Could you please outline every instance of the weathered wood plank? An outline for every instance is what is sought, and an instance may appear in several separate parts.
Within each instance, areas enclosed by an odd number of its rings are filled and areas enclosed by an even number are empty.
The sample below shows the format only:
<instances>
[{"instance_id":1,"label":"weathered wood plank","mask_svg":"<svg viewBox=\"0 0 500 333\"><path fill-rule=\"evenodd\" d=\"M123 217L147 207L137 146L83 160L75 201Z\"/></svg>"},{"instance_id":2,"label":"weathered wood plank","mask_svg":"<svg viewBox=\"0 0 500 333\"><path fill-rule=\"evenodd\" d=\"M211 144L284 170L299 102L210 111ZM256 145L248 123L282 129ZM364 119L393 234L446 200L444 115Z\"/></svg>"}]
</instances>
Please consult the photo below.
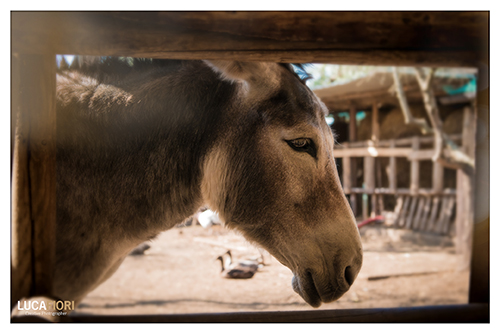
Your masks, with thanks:
<instances>
[{"instance_id":1,"label":"weathered wood plank","mask_svg":"<svg viewBox=\"0 0 500 333\"><path fill-rule=\"evenodd\" d=\"M418 197L416 196L415 196L408 197L411 199L411 203L409 211L407 217L406 216L405 227L407 229L411 229L413 224L414 218L414 216L418 200Z\"/></svg>"},{"instance_id":2,"label":"weathered wood plank","mask_svg":"<svg viewBox=\"0 0 500 333\"><path fill-rule=\"evenodd\" d=\"M489 281L490 271L489 267L490 265L490 247L489 242L490 236L489 223L489 219L484 220L484 221L474 224L473 244L471 266L471 271L469 295L469 302L480 302L489 303L490 297L490 285Z\"/></svg>"},{"instance_id":3,"label":"weathered wood plank","mask_svg":"<svg viewBox=\"0 0 500 333\"><path fill-rule=\"evenodd\" d=\"M466 172L461 169L457 171L457 201L461 208L457 207L459 217L456 224L457 244L456 248L457 252L461 257L461 267L465 269L469 267L471 258L474 217L474 176L473 172ZM465 107L463 116L462 147L463 152L469 156L475 157L476 116L474 110L470 107Z\"/></svg>"},{"instance_id":4,"label":"weathered wood plank","mask_svg":"<svg viewBox=\"0 0 500 333\"><path fill-rule=\"evenodd\" d=\"M440 208L442 198L438 196L434 196L432 200L432 207L430 216L428 222L426 231L434 231L436 227L438 212L439 214L439 206Z\"/></svg>"},{"instance_id":5,"label":"weathered wood plank","mask_svg":"<svg viewBox=\"0 0 500 333\"><path fill-rule=\"evenodd\" d=\"M423 223L422 222L422 216L424 212L424 206L426 198L422 197L419 197L418 205L417 208L416 212L412 229L416 230L420 230Z\"/></svg>"},{"instance_id":6,"label":"weathered wood plank","mask_svg":"<svg viewBox=\"0 0 500 333\"><path fill-rule=\"evenodd\" d=\"M401 215L401 213L403 205L404 197L402 196L398 196L396 200L396 203L394 211L394 215L393 224L394 226L398 226Z\"/></svg>"},{"instance_id":7,"label":"weathered wood plank","mask_svg":"<svg viewBox=\"0 0 500 333\"><path fill-rule=\"evenodd\" d=\"M373 210L373 196L375 188L375 157L368 156L363 158L363 180L365 192L363 195L363 201L362 205L363 215L363 219L367 219L370 214L369 205L368 199L371 198L372 204L372 212ZM371 194L368 198L367 194Z\"/></svg>"},{"instance_id":8,"label":"weathered wood plank","mask_svg":"<svg viewBox=\"0 0 500 333\"><path fill-rule=\"evenodd\" d=\"M364 179L364 183L367 193L374 193L375 187L375 158L371 156L366 156L368 157L364 157L364 165L363 163L364 169L363 173Z\"/></svg>"},{"instance_id":9,"label":"weathered wood plank","mask_svg":"<svg viewBox=\"0 0 500 333\"><path fill-rule=\"evenodd\" d=\"M375 213L375 215L381 215L386 209L384 201L384 197L381 195L377 195L377 209Z\"/></svg>"},{"instance_id":10,"label":"weathered wood plank","mask_svg":"<svg viewBox=\"0 0 500 333\"><path fill-rule=\"evenodd\" d=\"M357 140L357 124L356 117L357 111L355 107L351 105L349 111L349 145L346 147L350 147L350 143ZM351 186L356 186L357 178L358 163L356 159L350 159L351 166L350 167L351 182ZM356 194L353 194L349 197L351 206L355 216L357 213L357 209L358 203Z\"/></svg>"},{"instance_id":11,"label":"weathered wood plank","mask_svg":"<svg viewBox=\"0 0 500 333\"><path fill-rule=\"evenodd\" d=\"M434 231L441 234L444 228L444 225L446 221L446 218L448 214L451 198L447 197L442 199L442 203L439 215Z\"/></svg>"},{"instance_id":12,"label":"weathered wood plank","mask_svg":"<svg viewBox=\"0 0 500 333\"><path fill-rule=\"evenodd\" d=\"M380 209L379 206L378 201L379 196L375 193L371 195L371 208L370 217L374 217L379 214Z\"/></svg>"},{"instance_id":13,"label":"weathered wood plank","mask_svg":"<svg viewBox=\"0 0 500 333\"><path fill-rule=\"evenodd\" d=\"M397 187L397 167L396 160L395 156L391 156L390 158L389 156L389 169L388 173L389 189L394 192L396 191ZM390 144L390 148L393 149L395 148L395 141L391 140Z\"/></svg>"},{"instance_id":14,"label":"weathered wood plank","mask_svg":"<svg viewBox=\"0 0 500 333\"><path fill-rule=\"evenodd\" d=\"M428 160L432 159L434 152L435 154L434 150L430 149L425 149L427 150L420 150L411 152L407 157L410 161L427 160Z\"/></svg>"},{"instance_id":15,"label":"weathered wood plank","mask_svg":"<svg viewBox=\"0 0 500 333\"><path fill-rule=\"evenodd\" d=\"M358 148L351 148L335 149L334 153L335 157L363 157L367 156L380 157L389 157L393 156L398 157L408 157L412 152L412 148L391 148L369 147L362 147Z\"/></svg>"},{"instance_id":16,"label":"weathered wood plank","mask_svg":"<svg viewBox=\"0 0 500 333\"><path fill-rule=\"evenodd\" d=\"M377 147L377 144L380 138L379 111L379 110L376 102L372 106L372 132L371 139L373 142L375 147ZM382 197L374 193L371 198L371 208L372 206L371 216L373 217L379 214L383 208L383 202ZM380 160L376 159L373 166L374 168L374 189L377 184L382 184L381 176L381 171ZM382 205L379 204L382 203Z\"/></svg>"},{"instance_id":17,"label":"weathered wood plank","mask_svg":"<svg viewBox=\"0 0 500 333\"><path fill-rule=\"evenodd\" d=\"M410 195L410 190L407 188L399 188L394 192L387 188L375 188L374 193L377 194L403 195ZM436 196L432 189L419 189L417 193L420 196ZM442 197L451 196L456 196L456 189L444 189L443 192L437 195ZM369 194L366 188L352 187L351 189L351 193L365 194Z\"/></svg>"},{"instance_id":18,"label":"weathered wood plank","mask_svg":"<svg viewBox=\"0 0 500 333\"><path fill-rule=\"evenodd\" d=\"M398 226L402 228L404 227L406 222L406 218L408 214L408 209L411 199L411 197L409 196L404 196L404 201L403 206L400 217L399 221Z\"/></svg>"},{"instance_id":19,"label":"weathered wood plank","mask_svg":"<svg viewBox=\"0 0 500 333\"><path fill-rule=\"evenodd\" d=\"M19 99L19 110L14 110L17 118L21 119L19 132L16 136L16 143L22 142L16 150L16 157L13 172L19 183L21 175L29 178L22 180L23 188L29 187L23 190L22 200L13 200L13 211L20 215L13 216L13 230L20 228L27 228L31 233L15 234L16 239L14 243L20 249L26 247L30 248L31 256L26 255L22 258L13 259L13 264L19 260L27 260L21 265L31 265L31 283L29 295L24 292L22 296L40 295L50 295L51 291L55 253L56 179L56 153L55 149L56 135L55 96L55 56L21 55L16 61L18 65L14 70L19 77L19 85L13 88L13 98ZM22 215L31 223L31 229L18 217ZM15 184L14 191L22 190ZM21 192L14 197L21 198ZM28 190L28 195L23 192ZM17 225L22 222L22 226Z\"/></svg>"},{"instance_id":20,"label":"weathered wood plank","mask_svg":"<svg viewBox=\"0 0 500 333\"><path fill-rule=\"evenodd\" d=\"M121 322L159 322L196 323L276 323L280 322L287 323L298 322L309 323L316 322L325 323L329 322L362 323L389 322L430 323L489 322L489 304L463 304L458 305L388 308L362 309L314 310L307 311L253 312L218 313L164 315L137 315L129 316L72 314L68 319L73 322L88 323Z\"/></svg>"},{"instance_id":21,"label":"weathered wood plank","mask_svg":"<svg viewBox=\"0 0 500 333\"><path fill-rule=\"evenodd\" d=\"M369 213L369 204L368 202L369 196L368 194L364 194L361 196L362 200L362 216L363 220L364 220L368 219Z\"/></svg>"},{"instance_id":22,"label":"weathered wood plank","mask_svg":"<svg viewBox=\"0 0 500 333\"><path fill-rule=\"evenodd\" d=\"M371 140L375 142L376 144L379 140L380 138L380 134L379 115L379 110L376 102L372 106L372 131Z\"/></svg>"},{"instance_id":23,"label":"weathered wood plank","mask_svg":"<svg viewBox=\"0 0 500 333\"><path fill-rule=\"evenodd\" d=\"M394 141L397 147L404 146L411 146L413 138L411 137L409 138L405 138L387 140L380 140L378 143L378 147L390 147L392 140ZM368 147L371 141L369 140L363 140L365 141L350 142L350 147L353 148ZM434 136L427 136L423 137L419 137L420 144L426 144L434 142ZM462 134L453 134L448 137L458 144L462 137ZM342 145L345 143L342 143L334 148L338 149L342 149Z\"/></svg>"},{"instance_id":24,"label":"weathered wood plank","mask_svg":"<svg viewBox=\"0 0 500 333\"><path fill-rule=\"evenodd\" d=\"M490 91L489 84L484 85L478 85L478 96L474 110L476 124L475 147L475 172L473 178L473 216L474 226L472 255L470 268L471 272L470 278L469 299L469 303L474 302L490 303L490 221L490 136ZM489 72L489 66L479 67L478 82L488 82Z\"/></svg>"},{"instance_id":25,"label":"weathered wood plank","mask_svg":"<svg viewBox=\"0 0 500 333\"><path fill-rule=\"evenodd\" d=\"M419 161L417 160L412 160L410 164L410 190L411 194L415 195L418 193L419 187L419 170ZM412 141L412 149L414 152L418 151L420 146L420 142L418 139L418 137L414 137Z\"/></svg>"},{"instance_id":26,"label":"weathered wood plank","mask_svg":"<svg viewBox=\"0 0 500 333\"><path fill-rule=\"evenodd\" d=\"M456 201L454 197L450 197L446 209L445 215L444 215L442 227L440 232L445 235L449 233L450 229L450 224L452 223L451 218L451 217L453 213L453 209L455 206L455 201Z\"/></svg>"},{"instance_id":27,"label":"weathered wood plank","mask_svg":"<svg viewBox=\"0 0 500 333\"><path fill-rule=\"evenodd\" d=\"M14 92L19 92L21 82L20 61L17 57L13 57L12 62L12 87L13 91L12 100L12 127L12 131L14 134L12 168L12 210L11 273L11 307L21 298L29 296L32 289L32 276L33 272L32 261L32 238L31 240L32 230L30 209L29 166L28 142L30 126L28 114L23 112L21 96Z\"/></svg>"},{"instance_id":28,"label":"weathered wood plank","mask_svg":"<svg viewBox=\"0 0 500 333\"><path fill-rule=\"evenodd\" d=\"M191 59L237 59L251 61L303 62L322 62L358 64L470 66L488 58L488 12L12 12L12 48L15 53L47 53Z\"/></svg>"},{"instance_id":29,"label":"weathered wood plank","mask_svg":"<svg viewBox=\"0 0 500 333\"><path fill-rule=\"evenodd\" d=\"M435 161L433 162L432 179L433 190L435 194L439 194L443 191L444 185L444 170L443 166L439 162Z\"/></svg>"},{"instance_id":30,"label":"weathered wood plank","mask_svg":"<svg viewBox=\"0 0 500 333\"><path fill-rule=\"evenodd\" d=\"M425 201L424 205L423 212L421 219L421 223L419 229L420 230L426 230L429 223L429 220L432 202L432 197L430 196L426 197L425 196Z\"/></svg>"},{"instance_id":31,"label":"weathered wood plank","mask_svg":"<svg viewBox=\"0 0 500 333\"><path fill-rule=\"evenodd\" d=\"M345 157L343 158L342 159L342 183L343 189L345 194L350 194L351 192L352 183L351 182L352 178L351 171L351 158L349 157Z\"/></svg>"},{"instance_id":32,"label":"weathered wood plank","mask_svg":"<svg viewBox=\"0 0 500 333\"><path fill-rule=\"evenodd\" d=\"M30 130L30 170L31 190L34 251L34 295L51 295L52 289L52 283L55 261L56 180L56 105L55 101L56 79L56 65L55 56L46 55L42 56L30 56L22 66L27 79L31 80L31 85L29 89L30 117L31 126Z\"/></svg>"}]
</instances>

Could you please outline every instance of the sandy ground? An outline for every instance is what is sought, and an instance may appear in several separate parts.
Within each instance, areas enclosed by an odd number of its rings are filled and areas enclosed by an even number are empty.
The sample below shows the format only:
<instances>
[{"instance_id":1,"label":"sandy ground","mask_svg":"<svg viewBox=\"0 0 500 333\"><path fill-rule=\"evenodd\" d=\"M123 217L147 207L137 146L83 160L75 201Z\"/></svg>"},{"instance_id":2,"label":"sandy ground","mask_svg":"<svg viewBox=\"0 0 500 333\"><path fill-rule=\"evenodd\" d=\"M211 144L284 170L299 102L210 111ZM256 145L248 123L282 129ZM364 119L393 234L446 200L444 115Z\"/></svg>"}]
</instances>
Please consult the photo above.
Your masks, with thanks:
<instances>
[{"instance_id":1,"label":"sandy ground","mask_svg":"<svg viewBox=\"0 0 500 333\"><path fill-rule=\"evenodd\" d=\"M120 268L111 278L88 295L75 311L79 313L108 314L155 314L257 311L313 310L291 288L292 272L268 254L264 254L265 264L252 279L244 280L223 279L220 275L220 262L215 258L230 248L235 260L260 256L259 250L247 242L240 235L216 225L206 229L199 226L176 228L163 233L150 243L151 249L143 256L128 256ZM349 291L338 301L322 305L319 310L329 309L393 307L467 303L469 271L458 271L458 258L454 251L453 242L448 238L437 237L401 230L388 229L381 226L366 226L361 229L364 251L364 264L357 279ZM381 276L389 276L382 279L372 279Z\"/></svg>"}]
</instances>

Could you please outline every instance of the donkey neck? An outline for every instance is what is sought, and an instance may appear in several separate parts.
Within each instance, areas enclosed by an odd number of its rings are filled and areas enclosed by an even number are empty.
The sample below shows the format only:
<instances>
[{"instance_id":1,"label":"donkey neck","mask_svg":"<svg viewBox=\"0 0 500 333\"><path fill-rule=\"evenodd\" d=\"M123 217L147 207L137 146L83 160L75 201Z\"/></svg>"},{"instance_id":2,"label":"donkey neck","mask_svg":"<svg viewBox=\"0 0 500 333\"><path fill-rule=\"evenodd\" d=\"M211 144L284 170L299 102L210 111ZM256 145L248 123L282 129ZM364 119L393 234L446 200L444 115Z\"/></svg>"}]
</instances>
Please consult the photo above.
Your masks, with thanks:
<instances>
[{"instance_id":1,"label":"donkey neck","mask_svg":"<svg viewBox=\"0 0 500 333\"><path fill-rule=\"evenodd\" d=\"M124 208L119 214L111 210L105 221L129 234L137 234L139 228L153 234L171 227L193 214L202 203L200 188L203 161L205 156L221 137L225 136L232 118L227 116L235 102L236 86L219 79L215 73L201 62L189 62L184 65L175 64L174 68L158 69L145 81L144 76L123 78L117 82L90 80L85 75L81 75L78 90L93 91L93 95L82 97L82 93L64 94L65 100L58 99L58 171L60 179L72 179L72 184L59 183L58 196L70 196L71 188L87 188L77 204L86 208L81 217L101 226L105 208L117 202ZM117 89L128 96L126 102L109 105L107 90L115 93ZM66 216L65 211L73 210L69 199L58 207L59 216ZM58 80L58 89L64 89L64 85L74 84L74 80L69 83L61 76ZM78 165L78 172L68 177L61 174L74 171L74 164Z\"/></svg>"}]
</instances>

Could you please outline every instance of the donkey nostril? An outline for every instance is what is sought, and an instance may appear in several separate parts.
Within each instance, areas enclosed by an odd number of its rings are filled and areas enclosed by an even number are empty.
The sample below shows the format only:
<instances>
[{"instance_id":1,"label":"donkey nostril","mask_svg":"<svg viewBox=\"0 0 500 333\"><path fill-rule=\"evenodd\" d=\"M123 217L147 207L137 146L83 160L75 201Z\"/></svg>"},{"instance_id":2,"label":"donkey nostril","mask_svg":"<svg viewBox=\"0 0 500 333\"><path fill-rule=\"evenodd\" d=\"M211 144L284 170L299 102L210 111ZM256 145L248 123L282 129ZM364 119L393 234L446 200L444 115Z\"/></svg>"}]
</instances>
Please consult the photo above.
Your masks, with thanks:
<instances>
[{"instance_id":1,"label":"donkey nostril","mask_svg":"<svg viewBox=\"0 0 500 333\"><path fill-rule=\"evenodd\" d=\"M353 271L351 267L352 266L347 266L345 270L345 279L349 285L350 287L353 283L354 281L354 276Z\"/></svg>"}]
</instances>

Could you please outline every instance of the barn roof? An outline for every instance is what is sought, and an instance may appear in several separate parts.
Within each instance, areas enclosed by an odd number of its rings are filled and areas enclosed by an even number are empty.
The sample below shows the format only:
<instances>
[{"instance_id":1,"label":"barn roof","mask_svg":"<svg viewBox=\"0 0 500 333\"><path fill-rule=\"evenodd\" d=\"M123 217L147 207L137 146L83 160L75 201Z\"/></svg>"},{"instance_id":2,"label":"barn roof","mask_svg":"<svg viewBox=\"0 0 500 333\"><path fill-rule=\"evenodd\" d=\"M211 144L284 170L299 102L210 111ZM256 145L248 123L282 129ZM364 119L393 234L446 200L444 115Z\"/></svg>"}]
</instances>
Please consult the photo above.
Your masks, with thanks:
<instances>
[{"instance_id":1,"label":"barn roof","mask_svg":"<svg viewBox=\"0 0 500 333\"><path fill-rule=\"evenodd\" d=\"M345 84L337 85L331 87L315 90L316 95L325 103L332 113L340 112L348 110L352 104L359 110L366 109L370 109L375 102L380 107L390 105L400 105L393 87L393 76L391 72L375 72L374 74L354 80ZM470 77L451 77L435 76L433 80L433 86L436 97L440 98L450 96L451 92L465 85L471 80ZM421 102L422 97L418 83L414 74L400 74L400 78L409 103L416 103ZM456 98L456 100L460 100L461 95Z\"/></svg>"}]
</instances>

